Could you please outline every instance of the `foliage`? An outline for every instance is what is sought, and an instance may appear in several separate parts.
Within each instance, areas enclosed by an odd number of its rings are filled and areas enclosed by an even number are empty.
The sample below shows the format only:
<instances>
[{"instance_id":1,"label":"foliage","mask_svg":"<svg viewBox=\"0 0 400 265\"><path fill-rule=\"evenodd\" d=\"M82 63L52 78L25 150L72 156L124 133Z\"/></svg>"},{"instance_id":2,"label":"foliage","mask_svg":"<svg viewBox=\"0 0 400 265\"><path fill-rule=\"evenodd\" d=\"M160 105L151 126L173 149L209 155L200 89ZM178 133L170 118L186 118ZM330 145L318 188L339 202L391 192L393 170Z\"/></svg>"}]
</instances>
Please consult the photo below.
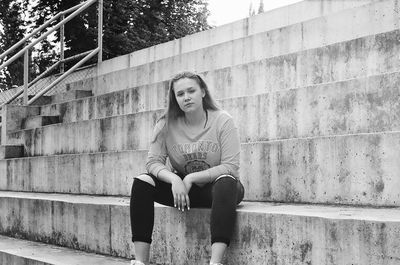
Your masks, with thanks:
<instances>
[{"instance_id":1,"label":"foliage","mask_svg":"<svg viewBox=\"0 0 400 265\"><path fill-rule=\"evenodd\" d=\"M23 38L25 31L25 27L26 23L24 22L23 17L22 7L23 3L17 1L9 0L0 0L0 54L6 51L10 47L16 43ZM13 63L6 68L0 71L0 89L5 89L14 85L21 85L23 81L23 56ZM6 59L11 57L15 52L7 56ZM0 60L0 65L1 65L4 60Z\"/></svg>"},{"instance_id":2,"label":"foliage","mask_svg":"<svg viewBox=\"0 0 400 265\"><path fill-rule=\"evenodd\" d=\"M178 38L210 28L206 20L209 14L206 0L104 0L103 39L103 58L108 59ZM11 46L24 36L26 24L29 29L38 27L61 11L68 9L80 3L85 0L44 0L30 1L30 18L23 20L22 14L27 12L27 0L0 0L0 21L4 27L0 37L0 49ZM93 49L97 47L97 4L93 4L90 8L67 23L65 27L65 58ZM55 35L53 40L49 39L42 42L39 48L32 51L34 75L44 71L58 59L58 49L60 36L59 31ZM9 77L6 84L21 84L23 69L21 64L12 71L18 78Z\"/></svg>"}]
</instances>

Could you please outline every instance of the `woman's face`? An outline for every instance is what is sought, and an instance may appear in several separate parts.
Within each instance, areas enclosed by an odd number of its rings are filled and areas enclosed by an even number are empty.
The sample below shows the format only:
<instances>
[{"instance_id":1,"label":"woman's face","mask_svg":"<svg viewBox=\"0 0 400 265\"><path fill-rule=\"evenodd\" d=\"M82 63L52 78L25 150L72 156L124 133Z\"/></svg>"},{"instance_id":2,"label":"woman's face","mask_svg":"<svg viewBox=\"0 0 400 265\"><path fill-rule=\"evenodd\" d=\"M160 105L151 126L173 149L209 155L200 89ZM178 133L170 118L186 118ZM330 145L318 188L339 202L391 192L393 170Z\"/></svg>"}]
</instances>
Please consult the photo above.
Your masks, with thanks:
<instances>
[{"instance_id":1,"label":"woman's face","mask_svg":"<svg viewBox=\"0 0 400 265\"><path fill-rule=\"evenodd\" d=\"M202 89L200 87L196 80L189 78L182 78L173 83L173 88L175 96L180 108L183 112L188 113L203 110L203 102L202 100L205 95L205 91Z\"/></svg>"}]
</instances>

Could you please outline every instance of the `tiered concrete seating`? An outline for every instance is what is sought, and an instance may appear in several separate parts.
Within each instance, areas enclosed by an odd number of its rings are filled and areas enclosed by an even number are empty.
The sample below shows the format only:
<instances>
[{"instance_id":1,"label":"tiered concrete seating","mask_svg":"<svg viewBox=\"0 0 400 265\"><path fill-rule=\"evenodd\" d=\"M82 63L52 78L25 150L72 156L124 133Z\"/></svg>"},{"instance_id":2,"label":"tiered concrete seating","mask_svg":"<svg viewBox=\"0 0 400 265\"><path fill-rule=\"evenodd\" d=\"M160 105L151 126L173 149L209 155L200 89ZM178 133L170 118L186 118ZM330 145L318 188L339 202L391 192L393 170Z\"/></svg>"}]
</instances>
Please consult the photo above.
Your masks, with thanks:
<instances>
[{"instance_id":1,"label":"tiered concrete seating","mask_svg":"<svg viewBox=\"0 0 400 265\"><path fill-rule=\"evenodd\" d=\"M3 119L2 144L24 146L24 157L0 160L0 235L0 260L28 260L53 264L75 264L79 258L69 263L57 263L48 249L53 245L67 247L56 251L72 259L80 256L82 251L118 257L108 263L107 257L92 255L80 264L120 264L135 255L130 241L129 198L132 178L142 172L154 123L163 112L168 80L175 72L188 68L202 73L221 107L231 113L240 129L241 141L241 179L246 189L245 200L238 208L238 219L232 243L226 258L227 264L332 264L395 265L400 258L398 233L400 229L400 174L399 85L399 18L397 1L381 1L332 1L306 1L252 18L104 62L97 70L98 76L69 84L68 90L91 90L92 94L74 92L52 97L53 102L44 106L28 107L8 106L3 114ZM159 264L205 264L210 254L209 209L196 209L183 213L168 207L157 205L152 259ZM28 119L55 115L60 123L46 125L30 122L29 128L23 126ZM46 258L39 260L35 255L3 249L6 243L24 247ZM294 14L292 10L310 10L297 15L273 25L274 17L285 14ZM243 23L247 23L247 31L238 30ZM17 113L18 119L9 119Z\"/></svg>"}]
</instances>

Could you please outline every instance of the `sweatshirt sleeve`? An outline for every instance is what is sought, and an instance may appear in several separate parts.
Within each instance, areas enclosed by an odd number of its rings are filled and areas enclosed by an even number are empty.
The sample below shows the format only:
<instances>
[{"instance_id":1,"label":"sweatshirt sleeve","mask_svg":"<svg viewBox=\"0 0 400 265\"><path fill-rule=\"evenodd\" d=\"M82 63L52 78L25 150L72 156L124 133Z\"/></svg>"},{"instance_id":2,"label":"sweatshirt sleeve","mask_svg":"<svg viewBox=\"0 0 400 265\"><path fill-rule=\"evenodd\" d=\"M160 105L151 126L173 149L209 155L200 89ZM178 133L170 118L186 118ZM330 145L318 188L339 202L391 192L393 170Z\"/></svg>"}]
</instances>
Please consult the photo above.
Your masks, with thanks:
<instances>
[{"instance_id":1,"label":"sweatshirt sleeve","mask_svg":"<svg viewBox=\"0 0 400 265\"><path fill-rule=\"evenodd\" d=\"M153 141L151 142L146 163L146 168L147 172L157 177L159 172L163 169L167 169L166 165L167 153L165 141L166 134L164 124L165 126L165 121L161 119L156 125L154 129L153 136ZM155 140L155 136L158 135Z\"/></svg>"},{"instance_id":2,"label":"sweatshirt sleeve","mask_svg":"<svg viewBox=\"0 0 400 265\"><path fill-rule=\"evenodd\" d=\"M239 177L240 153L240 140L239 136L238 129L235 125L233 119L228 114L226 119L224 120L221 128L218 135L219 140L221 149L221 164L217 166L211 168L207 170L211 178L214 179L224 174L228 174L233 176L238 179Z\"/></svg>"}]
</instances>

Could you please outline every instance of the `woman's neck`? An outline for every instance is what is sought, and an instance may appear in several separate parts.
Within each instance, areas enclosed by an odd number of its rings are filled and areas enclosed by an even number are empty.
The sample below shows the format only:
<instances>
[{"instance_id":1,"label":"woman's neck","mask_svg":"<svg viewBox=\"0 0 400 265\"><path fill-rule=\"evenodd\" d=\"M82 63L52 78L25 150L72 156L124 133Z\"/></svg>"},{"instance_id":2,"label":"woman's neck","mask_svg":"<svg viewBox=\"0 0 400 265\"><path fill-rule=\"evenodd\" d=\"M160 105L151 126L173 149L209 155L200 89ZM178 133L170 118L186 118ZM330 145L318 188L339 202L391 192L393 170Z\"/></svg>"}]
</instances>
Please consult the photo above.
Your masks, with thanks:
<instances>
[{"instance_id":1,"label":"woman's neck","mask_svg":"<svg viewBox=\"0 0 400 265\"><path fill-rule=\"evenodd\" d=\"M185 113L184 119L186 124L191 126L195 126L200 125L204 126L207 118L207 115L205 110L201 109L201 110L195 112Z\"/></svg>"}]
</instances>

